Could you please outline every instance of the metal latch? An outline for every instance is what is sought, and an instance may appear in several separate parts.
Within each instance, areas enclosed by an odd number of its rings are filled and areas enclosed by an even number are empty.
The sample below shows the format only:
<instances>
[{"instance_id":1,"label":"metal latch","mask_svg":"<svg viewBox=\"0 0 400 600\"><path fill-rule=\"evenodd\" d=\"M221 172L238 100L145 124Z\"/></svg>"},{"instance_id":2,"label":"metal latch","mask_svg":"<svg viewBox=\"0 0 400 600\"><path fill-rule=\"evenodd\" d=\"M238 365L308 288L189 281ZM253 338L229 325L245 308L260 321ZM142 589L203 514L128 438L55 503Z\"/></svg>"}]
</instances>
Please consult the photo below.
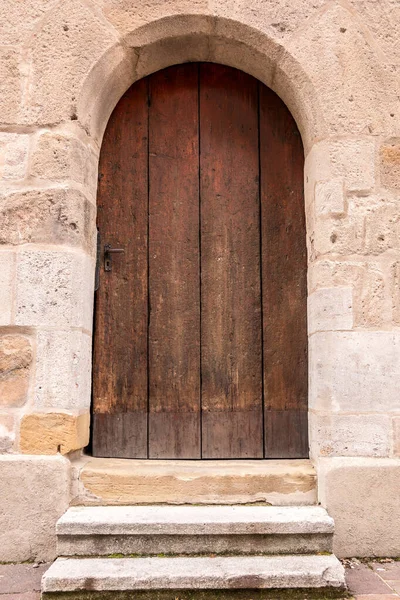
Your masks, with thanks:
<instances>
[{"instance_id":1,"label":"metal latch","mask_svg":"<svg viewBox=\"0 0 400 600\"><path fill-rule=\"evenodd\" d=\"M104 269L107 273L108 272L112 271L112 254L117 253L124 253L125 251L124 249L120 248L113 248L112 249L111 244L108 243L104 245Z\"/></svg>"}]
</instances>

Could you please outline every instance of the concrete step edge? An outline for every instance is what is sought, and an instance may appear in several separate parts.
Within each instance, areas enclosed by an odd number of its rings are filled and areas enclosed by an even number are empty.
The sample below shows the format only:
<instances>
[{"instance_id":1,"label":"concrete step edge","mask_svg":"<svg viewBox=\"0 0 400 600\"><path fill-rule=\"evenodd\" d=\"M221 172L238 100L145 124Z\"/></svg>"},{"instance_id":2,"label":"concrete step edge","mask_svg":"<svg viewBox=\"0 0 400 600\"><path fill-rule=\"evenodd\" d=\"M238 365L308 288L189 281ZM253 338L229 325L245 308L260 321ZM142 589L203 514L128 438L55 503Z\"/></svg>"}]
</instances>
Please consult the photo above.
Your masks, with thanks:
<instances>
[{"instance_id":1,"label":"concrete step edge","mask_svg":"<svg viewBox=\"0 0 400 600\"><path fill-rule=\"evenodd\" d=\"M149 506L117 506L71 507L58 521L56 530L58 536L118 535L224 535L269 534L273 535L286 534L334 534L334 521L321 506L289 506L285 507L267 506L167 506Z\"/></svg>"},{"instance_id":2,"label":"concrete step edge","mask_svg":"<svg viewBox=\"0 0 400 600\"><path fill-rule=\"evenodd\" d=\"M269 589L330 588L345 589L344 568L334 555L322 556L285 555L268 557L250 556L211 558L207 557L139 558L87 558L83 559L69 558L58 558L44 575L42 579L42 591L46 593L83 591L89 589L93 591L107 591L189 589Z\"/></svg>"}]
</instances>

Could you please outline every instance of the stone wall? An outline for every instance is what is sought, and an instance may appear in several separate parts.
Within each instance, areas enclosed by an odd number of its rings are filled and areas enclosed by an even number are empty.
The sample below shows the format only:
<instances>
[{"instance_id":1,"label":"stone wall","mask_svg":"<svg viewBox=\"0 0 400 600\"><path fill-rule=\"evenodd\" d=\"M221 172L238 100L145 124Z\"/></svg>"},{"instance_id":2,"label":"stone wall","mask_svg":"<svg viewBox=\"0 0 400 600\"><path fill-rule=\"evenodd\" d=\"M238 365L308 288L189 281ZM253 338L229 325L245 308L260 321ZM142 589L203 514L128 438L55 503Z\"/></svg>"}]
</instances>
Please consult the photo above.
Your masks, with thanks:
<instances>
[{"instance_id":1,"label":"stone wall","mask_svg":"<svg viewBox=\"0 0 400 600\"><path fill-rule=\"evenodd\" d=\"M91 375L91 347L97 170L101 139L111 111L125 90L137 79L171 64L200 60L225 63L250 73L277 92L291 109L302 134L306 154L305 171L307 238L309 254L310 439L312 458L321 475L321 500L331 507L326 464L327 460L380 459L397 468L400 462L400 402L397 390L400 379L400 173L399 40L400 4L393 0L170 0L2 0L0 8L0 234L0 452L4 452L2 466L22 455L67 455L88 442ZM339 526L342 555L355 546ZM399 482L387 476L387 493L400 495ZM382 553L394 553L393 545L382 543ZM361 552L373 553L371 543Z\"/></svg>"}]
</instances>

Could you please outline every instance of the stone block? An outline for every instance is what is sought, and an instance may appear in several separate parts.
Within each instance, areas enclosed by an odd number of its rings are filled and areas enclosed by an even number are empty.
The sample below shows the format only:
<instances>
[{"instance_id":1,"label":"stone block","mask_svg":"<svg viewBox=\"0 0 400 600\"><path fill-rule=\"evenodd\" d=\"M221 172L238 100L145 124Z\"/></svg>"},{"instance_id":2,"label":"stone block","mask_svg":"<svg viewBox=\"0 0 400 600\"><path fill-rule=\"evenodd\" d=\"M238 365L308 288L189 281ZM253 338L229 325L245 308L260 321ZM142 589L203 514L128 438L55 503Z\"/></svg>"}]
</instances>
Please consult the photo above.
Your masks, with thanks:
<instances>
[{"instance_id":1,"label":"stone block","mask_svg":"<svg viewBox=\"0 0 400 600\"><path fill-rule=\"evenodd\" d=\"M150 0L144 4L141 0L102 0L102 10L104 15L109 21L124 37L127 43L137 45L136 41L131 34L136 30L140 28L144 29L145 24L152 24L163 19L163 28L165 32L165 37L169 37L171 33L168 28L168 17L176 16L177 18L195 15L203 15L208 13L208 0Z\"/></svg>"},{"instance_id":2,"label":"stone block","mask_svg":"<svg viewBox=\"0 0 400 600\"><path fill-rule=\"evenodd\" d=\"M14 446L15 436L15 418L14 414L6 413L0 413L0 454L12 452Z\"/></svg>"},{"instance_id":3,"label":"stone block","mask_svg":"<svg viewBox=\"0 0 400 600\"><path fill-rule=\"evenodd\" d=\"M369 415L332 414L309 412L309 432L311 455L316 459L321 456L356 456L379 457L389 456L390 452L391 433L390 428L390 417L385 415L367 414Z\"/></svg>"},{"instance_id":4,"label":"stone block","mask_svg":"<svg viewBox=\"0 0 400 600\"><path fill-rule=\"evenodd\" d=\"M303 68L305 75L309 80L313 91L312 98L319 104L326 134L377 135L391 130L394 125L394 120L390 115L397 112L398 102L396 88L386 73L379 58L365 33L364 26L353 12L343 5L335 3L328 6L325 11L320 13L317 19L311 19L301 27L298 33L293 35L286 45L288 52ZM282 67L290 77L286 56L278 66L277 78L281 77L279 72ZM346 65L345 73L342 65Z\"/></svg>"},{"instance_id":5,"label":"stone block","mask_svg":"<svg viewBox=\"0 0 400 600\"><path fill-rule=\"evenodd\" d=\"M28 336L12 334L0 335L0 407L19 407L26 403L30 378L33 354L31 341Z\"/></svg>"},{"instance_id":6,"label":"stone block","mask_svg":"<svg viewBox=\"0 0 400 600\"><path fill-rule=\"evenodd\" d=\"M18 3L11 1L4 1L0 3L0 38L3 45L12 45L16 46L23 43L36 25L45 12L51 10L58 0L19 0Z\"/></svg>"},{"instance_id":7,"label":"stone block","mask_svg":"<svg viewBox=\"0 0 400 600\"><path fill-rule=\"evenodd\" d=\"M325 259L309 264L309 294L321 287L346 286L353 286L353 327L378 327L392 322L392 315L388 310L385 295L385 278L382 266L378 263L353 260L329 260Z\"/></svg>"},{"instance_id":8,"label":"stone block","mask_svg":"<svg viewBox=\"0 0 400 600\"><path fill-rule=\"evenodd\" d=\"M65 120L78 120L77 105L81 89L92 68L109 48L118 42L118 37L116 32L94 7L86 5L78 0L64 0L44 15L32 39L30 80L27 98L27 106L24 118L25 122L47 125Z\"/></svg>"},{"instance_id":9,"label":"stone block","mask_svg":"<svg viewBox=\"0 0 400 600\"><path fill-rule=\"evenodd\" d=\"M273 0L269 2L262 0L256 0L250 3L246 0L210 0L209 5L211 13L216 16L230 19L245 23L253 28L267 33L270 38L274 38L280 41L290 37L297 29L301 27L311 18L316 15L318 11L324 4L324 0L317 0L311 3L306 0Z\"/></svg>"},{"instance_id":10,"label":"stone block","mask_svg":"<svg viewBox=\"0 0 400 600\"><path fill-rule=\"evenodd\" d=\"M400 140L398 139L389 140L379 148L379 159L381 183L384 186L390 188L400 189Z\"/></svg>"},{"instance_id":11,"label":"stone block","mask_svg":"<svg viewBox=\"0 0 400 600\"><path fill-rule=\"evenodd\" d=\"M320 458L317 464L318 476L319 500L335 521L334 552L340 557L400 556L400 504L398 500L400 496L400 460L383 458L337 458Z\"/></svg>"},{"instance_id":12,"label":"stone block","mask_svg":"<svg viewBox=\"0 0 400 600\"><path fill-rule=\"evenodd\" d=\"M73 181L88 190L88 197L95 201L97 185L97 177L98 157L91 147L71 135L50 132L46 132L38 137L34 146L32 153L30 174L35 178L54 181Z\"/></svg>"},{"instance_id":13,"label":"stone block","mask_svg":"<svg viewBox=\"0 0 400 600\"><path fill-rule=\"evenodd\" d=\"M70 410L83 409L89 409L90 405L91 379L91 336L78 330L61 331L51 330L45 331L38 330L37 337L36 372L35 391L35 407L41 409L49 408Z\"/></svg>"},{"instance_id":14,"label":"stone block","mask_svg":"<svg viewBox=\"0 0 400 600\"><path fill-rule=\"evenodd\" d=\"M398 388L400 373L400 331L354 331L352 332L318 332L311 336L309 344L309 364L310 380L309 403L311 409L324 411L375 412L383 412L400 411Z\"/></svg>"},{"instance_id":15,"label":"stone block","mask_svg":"<svg viewBox=\"0 0 400 600\"><path fill-rule=\"evenodd\" d=\"M0 326L6 326L11 324L13 319L13 305L14 299L15 279L16 257L15 252L7 250L1 250L0 253Z\"/></svg>"},{"instance_id":16,"label":"stone block","mask_svg":"<svg viewBox=\"0 0 400 600\"><path fill-rule=\"evenodd\" d=\"M392 321L396 326L400 326L400 262L396 260L390 267L390 295L392 303Z\"/></svg>"},{"instance_id":17,"label":"stone block","mask_svg":"<svg viewBox=\"0 0 400 600\"><path fill-rule=\"evenodd\" d=\"M312 293L308 297L308 331L311 335L317 331L349 330L353 328L352 296L353 292L352 287L341 287L321 288Z\"/></svg>"},{"instance_id":18,"label":"stone block","mask_svg":"<svg viewBox=\"0 0 400 600\"><path fill-rule=\"evenodd\" d=\"M25 134L5 133L0 133L0 180L2 179L6 181L11 180L22 180L27 173L29 142L29 136Z\"/></svg>"},{"instance_id":19,"label":"stone block","mask_svg":"<svg viewBox=\"0 0 400 600\"><path fill-rule=\"evenodd\" d=\"M394 417L392 421L393 427L393 452L394 456L399 457L400 457L400 417Z\"/></svg>"},{"instance_id":20,"label":"stone block","mask_svg":"<svg viewBox=\"0 0 400 600\"><path fill-rule=\"evenodd\" d=\"M32 249L21 251L17 265L16 296L16 324L24 326L82 327L89 331L92 327L92 319L94 288L94 261L85 254L61 249L56 251Z\"/></svg>"},{"instance_id":21,"label":"stone block","mask_svg":"<svg viewBox=\"0 0 400 600\"><path fill-rule=\"evenodd\" d=\"M24 415L21 422L19 437L19 448L22 453L36 455L34 454L48 455L60 453L61 454L66 454L72 451L84 448L89 442L89 433L90 416L89 412L78 415L60 412L48 412L46 413L33 413Z\"/></svg>"},{"instance_id":22,"label":"stone block","mask_svg":"<svg viewBox=\"0 0 400 600\"><path fill-rule=\"evenodd\" d=\"M314 218L312 214L308 216L308 225L310 245L310 256L311 260L330 254L350 255L363 253L365 232L363 218L349 211L348 216L341 218L333 216Z\"/></svg>"},{"instance_id":23,"label":"stone block","mask_svg":"<svg viewBox=\"0 0 400 600\"><path fill-rule=\"evenodd\" d=\"M27 243L62 244L69 246L80 247L90 254L94 255L96 244L96 209L85 197L82 193L76 190L55 188L38 190L22 191L0 194L0 208L2 215L2 221L0 227L0 244L17 245Z\"/></svg>"},{"instance_id":24,"label":"stone block","mask_svg":"<svg viewBox=\"0 0 400 600\"><path fill-rule=\"evenodd\" d=\"M359 14L359 16L370 31L379 50L379 52L383 54L386 61L394 63L400 63L398 47L398 32L396 24L400 22L400 4L395 0L381 0L378 2L372 2L369 0L350 0L350 4Z\"/></svg>"},{"instance_id":25,"label":"stone block","mask_svg":"<svg viewBox=\"0 0 400 600\"><path fill-rule=\"evenodd\" d=\"M340 178L334 178L328 181L321 181L317 182L315 190L315 208L317 215L329 215L342 216L345 212L344 181Z\"/></svg>"},{"instance_id":26,"label":"stone block","mask_svg":"<svg viewBox=\"0 0 400 600\"><path fill-rule=\"evenodd\" d=\"M0 455L0 479L2 483L0 487L0 561L10 562L33 561L46 561L53 560L56 555L56 544L55 525L60 516L65 512L69 505L70 493L70 464L68 460L60 456L48 457L11 455Z\"/></svg>"},{"instance_id":27,"label":"stone block","mask_svg":"<svg viewBox=\"0 0 400 600\"><path fill-rule=\"evenodd\" d=\"M0 123L8 124L18 121L20 113L22 98L23 78L21 70L21 58L18 50L13 47L0 47Z\"/></svg>"}]
</instances>

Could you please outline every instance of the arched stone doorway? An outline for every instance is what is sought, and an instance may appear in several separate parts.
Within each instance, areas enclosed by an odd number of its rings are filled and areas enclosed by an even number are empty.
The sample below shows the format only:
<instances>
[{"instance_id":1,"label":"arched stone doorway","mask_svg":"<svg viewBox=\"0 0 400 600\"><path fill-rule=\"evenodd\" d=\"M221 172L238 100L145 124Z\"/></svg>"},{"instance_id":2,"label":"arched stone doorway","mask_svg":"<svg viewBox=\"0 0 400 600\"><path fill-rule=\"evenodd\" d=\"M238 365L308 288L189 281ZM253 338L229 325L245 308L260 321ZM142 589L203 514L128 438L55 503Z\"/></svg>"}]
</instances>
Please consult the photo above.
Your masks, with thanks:
<instances>
[{"instance_id":1,"label":"arched stone doorway","mask_svg":"<svg viewBox=\"0 0 400 600\"><path fill-rule=\"evenodd\" d=\"M106 129L100 161L98 201L98 221L103 251L106 243L124 251L118 256L111 255L111 271L101 263L95 317L93 408L94 425L93 446L95 455L137 458L271 458L303 457L308 455L307 408L306 240L303 188L303 149L297 126L283 102L258 80L233 68L210 63L189 63L165 69L135 83L118 103Z\"/></svg>"}]
</instances>

